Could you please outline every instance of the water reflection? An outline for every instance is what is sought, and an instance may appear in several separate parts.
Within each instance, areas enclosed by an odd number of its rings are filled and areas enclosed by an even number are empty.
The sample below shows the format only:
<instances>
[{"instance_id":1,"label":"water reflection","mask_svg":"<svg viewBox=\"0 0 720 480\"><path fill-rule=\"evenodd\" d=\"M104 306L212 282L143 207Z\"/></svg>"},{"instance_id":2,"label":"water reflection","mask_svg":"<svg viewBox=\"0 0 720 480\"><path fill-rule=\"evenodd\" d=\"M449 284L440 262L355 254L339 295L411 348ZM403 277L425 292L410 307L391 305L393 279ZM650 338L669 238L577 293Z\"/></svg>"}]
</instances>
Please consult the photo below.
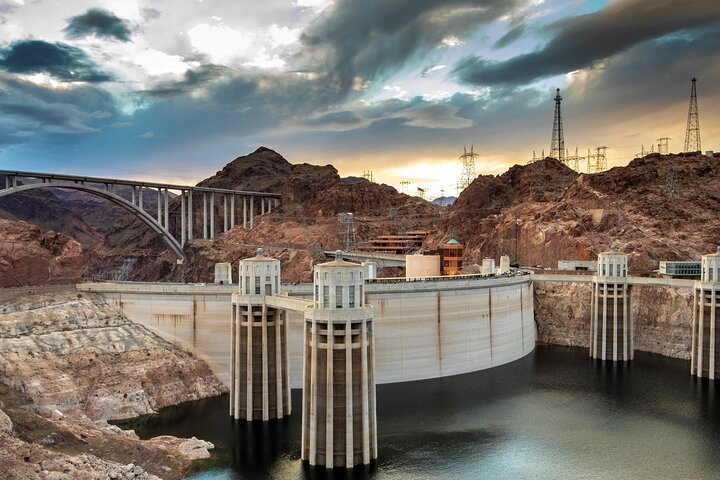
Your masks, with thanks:
<instances>
[{"instance_id":1,"label":"water reflection","mask_svg":"<svg viewBox=\"0 0 720 480\"><path fill-rule=\"evenodd\" d=\"M319 479L490 478L494 479L539 478L720 478L720 466L716 454L720 445L720 420L714 382L690 377L688 362L639 353L631 363L611 364L589 359L586 348L538 347L534 354L505 366L477 373L411 383L377 386L379 460L369 468L333 471L309 467L300 462L300 390L293 391L293 416L280 421L251 423L229 420L227 397L191 403L168 409L158 416L139 420L131 425L143 436L166 434L204 438L218 446L211 460L199 465L198 479Z\"/></svg>"}]
</instances>

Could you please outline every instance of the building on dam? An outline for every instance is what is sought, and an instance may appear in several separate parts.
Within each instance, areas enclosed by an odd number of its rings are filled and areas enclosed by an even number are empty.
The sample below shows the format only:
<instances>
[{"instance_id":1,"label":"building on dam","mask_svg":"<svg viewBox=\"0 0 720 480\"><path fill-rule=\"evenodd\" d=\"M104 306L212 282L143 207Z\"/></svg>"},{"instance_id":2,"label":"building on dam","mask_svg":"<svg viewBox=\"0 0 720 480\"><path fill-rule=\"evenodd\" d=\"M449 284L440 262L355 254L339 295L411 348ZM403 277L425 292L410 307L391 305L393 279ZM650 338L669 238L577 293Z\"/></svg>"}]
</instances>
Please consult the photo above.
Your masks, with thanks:
<instances>
[{"instance_id":1,"label":"building on dam","mask_svg":"<svg viewBox=\"0 0 720 480\"><path fill-rule=\"evenodd\" d=\"M231 342L230 377L230 415L237 419L248 420L268 420L290 415L291 411L290 386L287 346L288 328L286 311L268 304L267 298L278 294L280 277L280 261L263 256L263 249L258 249L255 257L240 261L239 268L240 281L238 294L233 296L230 338Z\"/></svg>"},{"instance_id":2,"label":"building on dam","mask_svg":"<svg viewBox=\"0 0 720 480\"><path fill-rule=\"evenodd\" d=\"M632 361L634 348L633 333L633 324L630 303L630 286L627 281L627 255L619 252L613 245L610 251L598 254L597 275L593 276L592 283L591 309L590 348L589 354L592 358L613 361Z\"/></svg>"},{"instance_id":3,"label":"building on dam","mask_svg":"<svg viewBox=\"0 0 720 480\"><path fill-rule=\"evenodd\" d=\"M320 465L330 468L368 464L377 457L376 413L375 402L373 308L364 302L364 266L342 260L342 252L338 252L334 261L316 265L314 269L313 306L305 310L303 326L304 345L302 419L302 443L301 458L313 465Z\"/></svg>"},{"instance_id":4,"label":"building on dam","mask_svg":"<svg viewBox=\"0 0 720 480\"><path fill-rule=\"evenodd\" d=\"M693 305L693 318L691 364L691 375L712 379L719 378L718 372L719 362L718 349L720 345L720 334L717 323L720 306L718 302L718 291L720 289L720 248L719 246L716 253L702 256L701 263L701 279L695 283Z\"/></svg>"}]
</instances>

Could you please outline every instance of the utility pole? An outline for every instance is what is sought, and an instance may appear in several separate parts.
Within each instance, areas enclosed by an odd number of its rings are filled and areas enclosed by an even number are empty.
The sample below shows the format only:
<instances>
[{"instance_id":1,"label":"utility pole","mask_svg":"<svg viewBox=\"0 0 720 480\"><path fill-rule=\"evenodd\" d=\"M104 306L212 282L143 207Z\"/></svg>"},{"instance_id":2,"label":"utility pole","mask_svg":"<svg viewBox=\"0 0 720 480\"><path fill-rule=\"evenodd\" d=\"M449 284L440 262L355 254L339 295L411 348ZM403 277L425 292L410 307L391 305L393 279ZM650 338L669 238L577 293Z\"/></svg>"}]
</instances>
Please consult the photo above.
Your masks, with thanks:
<instances>
[{"instance_id":1,"label":"utility pole","mask_svg":"<svg viewBox=\"0 0 720 480\"><path fill-rule=\"evenodd\" d=\"M694 76L691 80L691 96L688 114L686 134L684 148L684 152L697 152L701 151L701 144L699 122L698 106L697 102L696 83L697 80Z\"/></svg>"},{"instance_id":2,"label":"utility pole","mask_svg":"<svg viewBox=\"0 0 720 480\"><path fill-rule=\"evenodd\" d=\"M565 163L565 148L564 135L561 112L561 104L562 98L560 95L560 88L556 89L555 104L555 109L550 154L549 156L558 160L563 163Z\"/></svg>"}]
</instances>

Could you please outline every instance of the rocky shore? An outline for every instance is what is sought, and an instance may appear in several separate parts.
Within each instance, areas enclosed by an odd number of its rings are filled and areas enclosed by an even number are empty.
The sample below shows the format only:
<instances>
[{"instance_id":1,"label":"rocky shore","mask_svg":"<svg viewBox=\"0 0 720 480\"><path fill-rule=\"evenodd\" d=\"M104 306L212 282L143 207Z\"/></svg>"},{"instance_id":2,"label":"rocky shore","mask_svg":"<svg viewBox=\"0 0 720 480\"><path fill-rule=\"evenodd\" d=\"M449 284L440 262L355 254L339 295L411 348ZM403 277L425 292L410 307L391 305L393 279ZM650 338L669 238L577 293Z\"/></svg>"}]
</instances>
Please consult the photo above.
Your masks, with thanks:
<instances>
[{"instance_id":1,"label":"rocky shore","mask_svg":"<svg viewBox=\"0 0 720 480\"><path fill-rule=\"evenodd\" d=\"M226 393L227 389L212 373L206 363L165 341L140 325L132 323L97 295L62 292L28 296L0 302L0 478L16 479L170 479L181 478L195 460L208 457L211 444L197 439L183 439L166 436L141 441L133 431L125 431L107 422L155 412L167 406Z\"/></svg>"}]
</instances>

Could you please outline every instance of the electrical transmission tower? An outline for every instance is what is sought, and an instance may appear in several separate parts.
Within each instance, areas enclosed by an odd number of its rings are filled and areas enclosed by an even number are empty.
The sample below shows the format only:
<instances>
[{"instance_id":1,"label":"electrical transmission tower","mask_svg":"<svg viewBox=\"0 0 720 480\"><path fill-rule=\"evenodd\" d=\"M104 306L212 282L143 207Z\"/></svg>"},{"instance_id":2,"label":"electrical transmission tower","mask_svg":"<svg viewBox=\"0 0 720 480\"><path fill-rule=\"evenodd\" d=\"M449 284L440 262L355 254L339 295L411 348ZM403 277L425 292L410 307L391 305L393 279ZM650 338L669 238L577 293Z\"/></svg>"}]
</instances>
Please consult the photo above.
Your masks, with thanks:
<instances>
[{"instance_id":1,"label":"electrical transmission tower","mask_svg":"<svg viewBox=\"0 0 720 480\"><path fill-rule=\"evenodd\" d=\"M549 156L565 163L565 150L564 135L561 112L561 104L562 98L560 95L560 88L556 89L554 121L551 143L551 148Z\"/></svg>"},{"instance_id":2,"label":"electrical transmission tower","mask_svg":"<svg viewBox=\"0 0 720 480\"><path fill-rule=\"evenodd\" d=\"M417 197L422 198L420 199L425 199L425 196L426 190L420 187L417 187Z\"/></svg>"},{"instance_id":3,"label":"electrical transmission tower","mask_svg":"<svg viewBox=\"0 0 720 480\"><path fill-rule=\"evenodd\" d=\"M366 179L372 183L373 181L373 173L372 171L368 171L363 173L362 177Z\"/></svg>"},{"instance_id":4,"label":"electrical transmission tower","mask_svg":"<svg viewBox=\"0 0 720 480\"><path fill-rule=\"evenodd\" d=\"M692 152L701 151L701 144L699 124L698 107L697 103L696 82L697 80L694 76L691 80L692 84L689 110L688 114L686 135L685 139L684 152Z\"/></svg>"},{"instance_id":5,"label":"electrical transmission tower","mask_svg":"<svg viewBox=\"0 0 720 480\"><path fill-rule=\"evenodd\" d=\"M541 160L545 158L545 152L543 148L540 158L536 156L536 152L537 151L533 150L533 154L532 159L527 162L526 164L528 165L537 161Z\"/></svg>"},{"instance_id":6,"label":"electrical transmission tower","mask_svg":"<svg viewBox=\"0 0 720 480\"><path fill-rule=\"evenodd\" d=\"M663 155L667 155L669 152L669 143L670 137L662 137L657 139L658 145L658 152Z\"/></svg>"},{"instance_id":7,"label":"electrical transmission tower","mask_svg":"<svg viewBox=\"0 0 720 480\"><path fill-rule=\"evenodd\" d=\"M580 173L580 162L586 158L579 155L577 146L575 152L574 156L569 156L566 151L566 165L570 168L576 172Z\"/></svg>"},{"instance_id":8,"label":"electrical transmission tower","mask_svg":"<svg viewBox=\"0 0 720 480\"><path fill-rule=\"evenodd\" d=\"M356 245L355 235L354 228L354 219L352 213L348 212L349 213L343 213L339 215L339 221L345 228L343 235L344 235L344 250L347 252L354 250Z\"/></svg>"},{"instance_id":9,"label":"electrical transmission tower","mask_svg":"<svg viewBox=\"0 0 720 480\"><path fill-rule=\"evenodd\" d=\"M469 153L466 147L464 147L464 153L459 158L462 162L462 170L459 184L458 185L458 191L463 190L468 187L476 177L475 168L475 158L479 156L479 154L473 152L473 147L471 144L471 149Z\"/></svg>"},{"instance_id":10,"label":"electrical transmission tower","mask_svg":"<svg viewBox=\"0 0 720 480\"><path fill-rule=\"evenodd\" d=\"M408 181L401 181L400 183L401 189L401 193L406 194L408 193L408 187L410 182Z\"/></svg>"},{"instance_id":11,"label":"electrical transmission tower","mask_svg":"<svg viewBox=\"0 0 720 480\"><path fill-rule=\"evenodd\" d=\"M608 147L604 146L600 146L595 149L596 154L591 154L590 148L588 149L587 160L587 170L589 174L598 173L607 170L607 162L606 151Z\"/></svg>"}]
</instances>

